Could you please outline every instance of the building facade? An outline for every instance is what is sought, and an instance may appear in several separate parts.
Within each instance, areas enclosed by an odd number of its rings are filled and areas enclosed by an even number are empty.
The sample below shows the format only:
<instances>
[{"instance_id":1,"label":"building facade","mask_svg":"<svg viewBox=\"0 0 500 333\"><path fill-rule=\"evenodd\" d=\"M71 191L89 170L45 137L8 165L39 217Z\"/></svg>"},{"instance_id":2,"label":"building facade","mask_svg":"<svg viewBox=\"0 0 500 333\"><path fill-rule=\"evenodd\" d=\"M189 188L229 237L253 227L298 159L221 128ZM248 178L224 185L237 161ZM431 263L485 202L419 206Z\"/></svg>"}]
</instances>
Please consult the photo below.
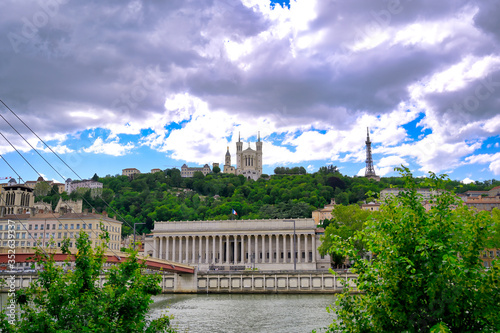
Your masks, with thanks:
<instances>
[{"instance_id":1,"label":"building facade","mask_svg":"<svg viewBox=\"0 0 500 333\"><path fill-rule=\"evenodd\" d=\"M225 156L224 173L229 173L239 175L244 175L247 179L251 179L256 180L261 176L263 168L263 160L262 143L260 140L260 132L258 135L258 139L256 143L256 148L255 150L250 147L250 141L248 144L248 148L243 151L243 142L241 142L240 135L236 144L236 169L231 164L231 156L229 152L229 146Z\"/></svg>"},{"instance_id":2,"label":"building facade","mask_svg":"<svg viewBox=\"0 0 500 333\"><path fill-rule=\"evenodd\" d=\"M14 183L10 182L8 186L4 186L3 190L0 194L0 217L10 215L14 215L33 214L34 200L33 189L23 185L18 185Z\"/></svg>"},{"instance_id":3,"label":"building facade","mask_svg":"<svg viewBox=\"0 0 500 333\"><path fill-rule=\"evenodd\" d=\"M91 180L73 181L69 178L68 178L65 183L65 189L67 193L68 194L80 188L87 188L92 190L99 189L102 191L103 187L103 183L97 181ZM95 192L97 191L92 191Z\"/></svg>"},{"instance_id":4,"label":"building facade","mask_svg":"<svg viewBox=\"0 0 500 333\"><path fill-rule=\"evenodd\" d=\"M86 232L91 240L93 247L99 245L102 241L100 237L104 230L108 232L110 237L108 248L114 251L120 251L121 234L122 222L97 214L84 214L69 213L58 216L51 214L39 214L33 217L21 216L17 218L13 216L9 219L5 217L0 219L0 244L6 249L8 245L9 234L8 229L10 224L14 225L15 235L15 245L17 249L26 251L30 248L38 246L57 248L61 247L62 241L69 238L70 248L76 248L76 239L80 231ZM103 230L100 228L102 223Z\"/></svg>"},{"instance_id":5,"label":"building facade","mask_svg":"<svg viewBox=\"0 0 500 333\"><path fill-rule=\"evenodd\" d=\"M189 177L193 177L194 173L200 171L198 172L202 172L204 176L205 176L212 171L211 170L208 164L206 164L202 167L189 167L185 164L183 164L181 168L181 177L185 177L183 178Z\"/></svg>"},{"instance_id":6,"label":"building facade","mask_svg":"<svg viewBox=\"0 0 500 333\"><path fill-rule=\"evenodd\" d=\"M146 238L145 249L145 254L153 257L196 266L202 271L213 270L242 270L247 269L270 270L294 270L294 252L296 260L295 265L297 270L314 270L330 268L330 256L321 257L317 250L320 243L319 237L322 233L316 229L316 224L313 219L297 219L295 220L240 220L206 221L155 222L153 233ZM296 242L294 247L294 230L295 228Z\"/></svg>"},{"instance_id":7,"label":"building facade","mask_svg":"<svg viewBox=\"0 0 500 333\"><path fill-rule=\"evenodd\" d=\"M135 174L139 174L141 173L138 169L134 168L124 168L126 169L122 169L122 175L129 176L129 177L135 175Z\"/></svg>"}]
</instances>

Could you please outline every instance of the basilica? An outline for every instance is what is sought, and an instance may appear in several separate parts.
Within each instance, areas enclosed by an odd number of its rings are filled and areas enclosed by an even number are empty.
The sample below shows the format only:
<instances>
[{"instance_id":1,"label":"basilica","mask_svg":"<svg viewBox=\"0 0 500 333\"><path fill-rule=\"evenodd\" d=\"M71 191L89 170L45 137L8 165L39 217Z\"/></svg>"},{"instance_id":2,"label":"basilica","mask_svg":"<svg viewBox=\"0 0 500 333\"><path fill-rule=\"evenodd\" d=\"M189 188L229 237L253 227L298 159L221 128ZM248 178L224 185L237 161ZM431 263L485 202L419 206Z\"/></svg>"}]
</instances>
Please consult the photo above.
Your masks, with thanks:
<instances>
[{"instance_id":1,"label":"basilica","mask_svg":"<svg viewBox=\"0 0 500 333\"><path fill-rule=\"evenodd\" d=\"M225 173L229 173L239 175L244 175L247 179L251 179L256 180L261 176L262 172L262 143L260 139L260 131L258 137L256 144L256 150L253 150L250 146L250 141L247 148L243 151L243 142L241 142L239 135L238 142L236 142L236 160L237 164L236 168L231 165L231 155L229 152L229 146L227 149L223 171Z\"/></svg>"}]
</instances>

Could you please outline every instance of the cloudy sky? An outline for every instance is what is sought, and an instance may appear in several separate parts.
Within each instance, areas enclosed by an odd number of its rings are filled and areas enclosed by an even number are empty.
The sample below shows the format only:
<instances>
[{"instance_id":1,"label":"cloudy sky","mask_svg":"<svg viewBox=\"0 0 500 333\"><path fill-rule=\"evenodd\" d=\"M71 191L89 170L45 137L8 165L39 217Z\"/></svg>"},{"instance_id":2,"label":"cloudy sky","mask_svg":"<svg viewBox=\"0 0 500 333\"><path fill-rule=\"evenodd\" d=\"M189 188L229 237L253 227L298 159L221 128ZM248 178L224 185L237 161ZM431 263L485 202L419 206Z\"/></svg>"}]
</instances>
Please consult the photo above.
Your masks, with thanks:
<instances>
[{"instance_id":1,"label":"cloudy sky","mask_svg":"<svg viewBox=\"0 0 500 333\"><path fill-rule=\"evenodd\" d=\"M165 1L75 1L71 0L23 1L8 0L0 2L0 98L39 136L44 140L83 178L121 173L122 168L135 167L146 173L153 168L222 163L228 145L235 164L235 143L240 132L242 141L254 143L259 132L263 142L264 172L271 174L276 166L305 166L311 173L323 165L336 165L346 175L364 174L366 130L370 127L375 168L381 176L395 175L393 167L403 164L409 166L417 176L429 172L444 173L457 180L485 180L500 177L500 1L422 0L299 0L276 6L267 0ZM0 132L0 152L5 160L0 162L0 177L16 176L5 162L11 164L26 181L39 176L13 149L7 138L37 171L50 179L62 180L60 176L76 178L7 108L0 104ZM29 145L37 148L42 156L54 166L55 172ZM28 140L29 146L16 132Z\"/></svg>"}]
</instances>

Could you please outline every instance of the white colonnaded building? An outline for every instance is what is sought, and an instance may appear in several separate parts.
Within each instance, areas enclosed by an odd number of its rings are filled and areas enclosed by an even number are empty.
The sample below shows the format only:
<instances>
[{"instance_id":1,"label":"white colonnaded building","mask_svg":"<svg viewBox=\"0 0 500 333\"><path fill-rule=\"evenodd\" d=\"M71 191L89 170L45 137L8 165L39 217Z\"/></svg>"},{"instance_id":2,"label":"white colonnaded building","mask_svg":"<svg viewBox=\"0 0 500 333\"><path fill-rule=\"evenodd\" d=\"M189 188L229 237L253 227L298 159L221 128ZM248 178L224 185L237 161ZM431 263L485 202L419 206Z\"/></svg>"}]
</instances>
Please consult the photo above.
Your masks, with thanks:
<instances>
[{"instance_id":1,"label":"white colonnaded building","mask_svg":"<svg viewBox=\"0 0 500 333\"><path fill-rule=\"evenodd\" d=\"M309 217L305 219L283 220L284 219L193 221L179 221L155 222L154 229L146 239L145 246L145 254L157 258L197 266L200 271L217 270L229 271L251 269L275 271L294 270L294 264L293 253L296 259L295 265L297 270L328 270L330 266L330 256L321 257L317 250L320 243L319 237L324 233L323 229L317 227L315 221ZM294 252L294 225L295 223L296 245Z\"/></svg>"}]
</instances>

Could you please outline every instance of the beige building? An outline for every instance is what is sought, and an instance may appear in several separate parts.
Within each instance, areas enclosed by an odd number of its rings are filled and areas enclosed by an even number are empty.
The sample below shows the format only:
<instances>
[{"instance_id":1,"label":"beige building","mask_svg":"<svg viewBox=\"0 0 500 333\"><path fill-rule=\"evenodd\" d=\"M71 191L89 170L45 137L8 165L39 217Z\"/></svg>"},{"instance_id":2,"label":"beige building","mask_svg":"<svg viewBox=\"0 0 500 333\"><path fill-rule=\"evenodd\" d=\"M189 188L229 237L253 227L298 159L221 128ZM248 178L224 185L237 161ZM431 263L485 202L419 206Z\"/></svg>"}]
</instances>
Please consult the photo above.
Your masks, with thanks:
<instances>
[{"instance_id":1,"label":"beige building","mask_svg":"<svg viewBox=\"0 0 500 333\"><path fill-rule=\"evenodd\" d=\"M328 220L332 218L332 212L336 204L334 199L331 199L331 203L326 205L322 208L313 211L312 213L312 217L317 225L319 225L323 220L328 219Z\"/></svg>"},{"instance_id":2,"label":"beige building","mask_svg":"<svg viewBox=\"0 0 500 333\"><path fill-rule=\"evenodd\" d=\"M271 270L294 270L294 253L296 253L296 270L327 270L330 266L330 256L321 257L317 250L321 233L317 230L315 221L311 219L296 219L294 224L292 220L240 220L206 221L156 222L152 234L146 239L145 254L153 257L196 266L202 271L213 270L242 270L246 269ZM295 252L293 243L295 226L296 242Z\"/></svg>"},{"instance_id":3,"label":"beige building","mask_svg":"<svg viewBox=\"0 0 500 333\"><path fill-rule=\"evenodd\" d=\"M102 193L103 185L103 183L96 181L89 179L91 180L76 180L74 181L70 178L68 178L65 183L65 189L68 195L74 191L79 189L80 188L86 188L91 190L94 197L95 196L99 194Z\"/></svg>"},{"instance_id":4,"label":"beige building","mask_svg":"<svg viewBox=\"0 0 500 333\"><path fill-rule=\"evenodd\" d=\"M8 182L12 185L3 186L3 190L0 194L0 217L10 215L33 214L34 198L33 191L34 190L30 188L23 185L19 185L14 182Z\"/></svg>"},{"instance_id":5,"label":"beige building","mask_svg":"<svg viewBox=\"0 0 500 333\"><path fill-rule=\"evenodd\" d=\"M138 169L134 168L125 168L127 169L122 169L122 175L128 176L132 176L136 174L140 174L141 173Z\"/></svg>"},{"instance_id":6,"label":"beige building","mask_svg":"<svg viewBox=\"0 0 500 333\"><path fill-rule=\"evenodd\" d=\"M158 172L162 172L162 170L158 168L153 168L155 169L151 169L151 173L153 174Z\"/></svg>"},{"instance_id":7,"label":"beige building","mask_svg":"<svg viewBox=\"0 0 500 333\"><path fill-rule=\"evenodd\" d=\"M4 217L0 219L0 242L3 248L8 246L9 233L8 228L11 223L14 227L15 242L16 248L26 249L38 246L51 247L56 248L61 247L62 241L67 238L70 240L70 248L76 248L76 239L80 231L87 232L94 247L102 242L98 236L104 232L100 227L109 233L110 239L108 245L109 249L116 251L120 251L121 234L122 222L97 214L81 214L69 213L64 215L44 214L39 214L33 217L21 216L16 216Z\"/></svg>"},{"instance_id":8,"label":"beige building","mask_svg":"<svg viewBox=\"0 0 500 333\"><path fill-rule=\"evenodd\" d=\"M189 167L185 164L183 164L181 168L181 177L193 177L194 173L200 171L198 172L202 172L204 176L205 176L212 171L211 170L208 164L206 164L202 167Z\"/></svg>"},{"instance_id":9,"label":"beige building","mask_svg":"<svg viewBox=\"0 0 500 333\"><path fill-rule=\"evenodd\" d=\"M361 209L371 211L379 211L380 209L381 204L377 202L370 202L361 205Z\"/></svg>"}]
</instances>

